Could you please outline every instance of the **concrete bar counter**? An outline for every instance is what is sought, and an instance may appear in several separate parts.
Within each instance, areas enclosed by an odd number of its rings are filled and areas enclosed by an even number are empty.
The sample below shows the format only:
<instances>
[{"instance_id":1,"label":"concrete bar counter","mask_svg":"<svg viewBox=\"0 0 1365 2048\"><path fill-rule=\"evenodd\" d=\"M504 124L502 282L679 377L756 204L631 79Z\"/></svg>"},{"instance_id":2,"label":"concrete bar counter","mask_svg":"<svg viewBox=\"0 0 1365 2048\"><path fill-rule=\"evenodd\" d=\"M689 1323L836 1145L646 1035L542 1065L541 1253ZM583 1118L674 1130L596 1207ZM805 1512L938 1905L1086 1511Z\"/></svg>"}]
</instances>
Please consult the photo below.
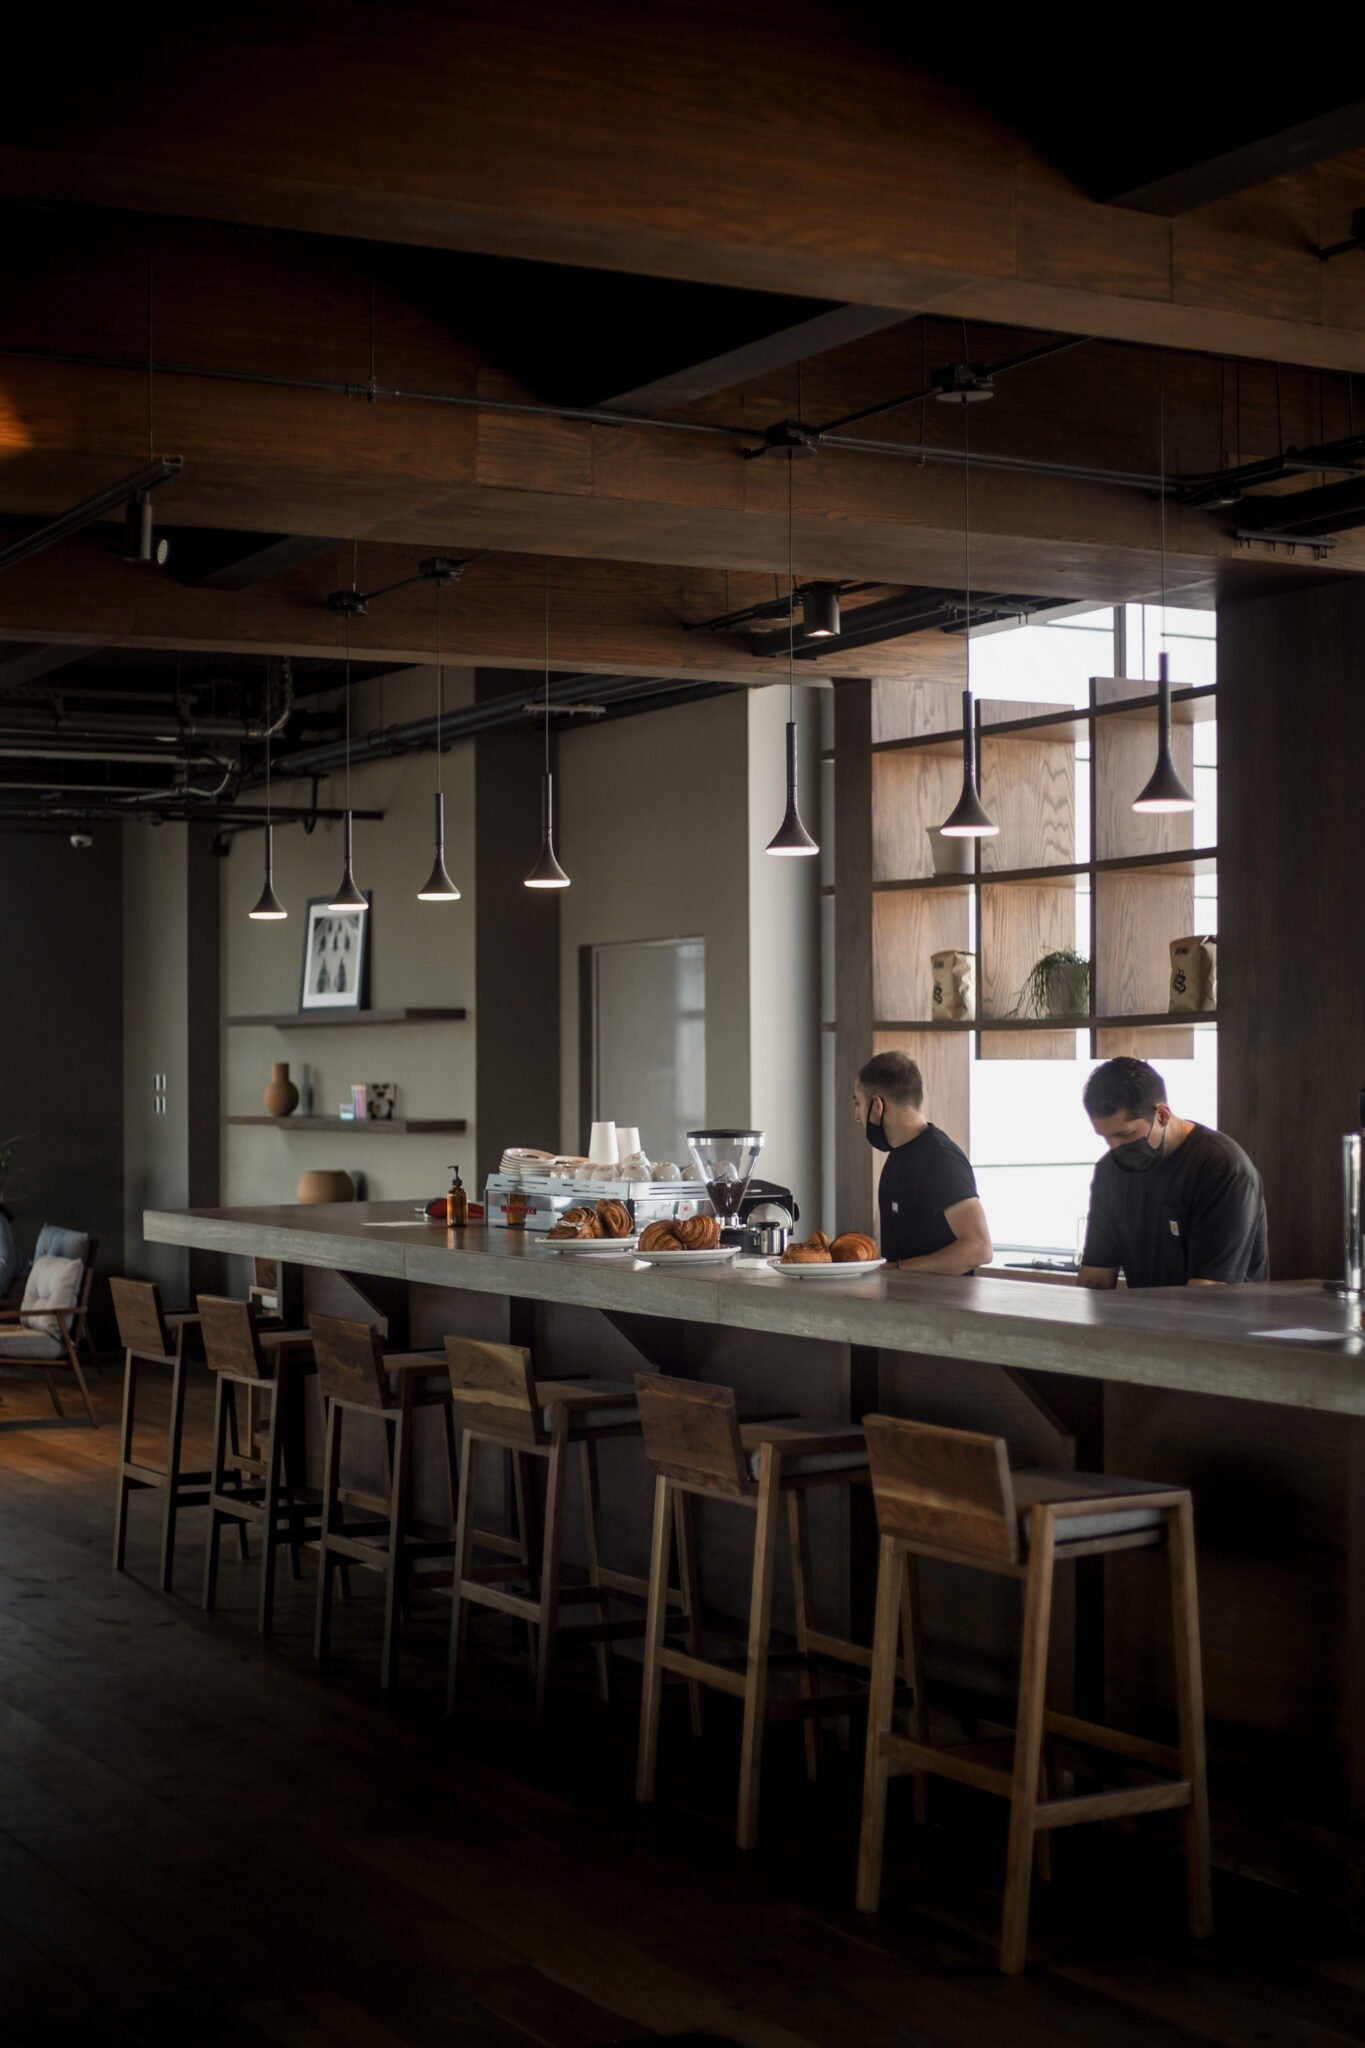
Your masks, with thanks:
<instances>
[{"instance_id":1,"label":"concrete bar counter","mask_svg":"<svg viewBox=\"0 0 1365 2048\"><path fill-rule=\"evenodd\" d=\"M850 1282L796 1283L751 1266L661 1272L630 1259L564 1258L524 1233L424 1223L407 1203L146 1212L149 1241L277 1265L291 1316L315 1307L381 1319L396 1343L426 1347L453 1330L532 1345L538 1371L622 1377L653 1368L728 1382L749 1411L857 1419L875 1408L1004 1434L1014 1461L1117 1471L1191 1485L1196 1503L1216 1846L1222 1859L1297 1881L1311 1865L1350 1866L1365 1812L1365 1347L1358 1316L1313 1282L1103 1294L994 1277L961 1280L883 1272ZM1080 1566L1051 1681L1056 1692L1129 1725L1163 1729L1172 1696L1164 1661L1166 1576L1141 1559L1115 1558L1096 1571ZM943 1569L925 1578L932 1675L964 1696L1002 1692L999 1646L1009 1640L1009 1592ZM817 1597L858 1627L869 1605L874 1564L867 1516L832 1503L817 1529ZM634 1569L644 1562L650 1491L637 1450L622 1445L603 1468L607 1545ZM701 1532L707 1600L723 1608L748 1569L732 1529Z\"/></svg>"}]
</instances>

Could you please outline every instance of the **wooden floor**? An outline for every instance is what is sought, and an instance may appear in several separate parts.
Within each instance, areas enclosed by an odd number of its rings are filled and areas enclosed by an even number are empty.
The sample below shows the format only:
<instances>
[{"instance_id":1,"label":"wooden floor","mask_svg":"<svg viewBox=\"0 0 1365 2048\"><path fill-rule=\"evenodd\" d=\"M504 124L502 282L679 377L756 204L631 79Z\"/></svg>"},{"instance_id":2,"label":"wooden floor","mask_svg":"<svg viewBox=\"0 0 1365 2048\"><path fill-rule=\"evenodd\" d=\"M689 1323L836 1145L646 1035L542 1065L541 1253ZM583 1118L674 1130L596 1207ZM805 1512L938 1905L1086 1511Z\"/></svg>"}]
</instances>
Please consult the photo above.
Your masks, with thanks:
<instances>
[{"instance_id":1,"label":"wooden floor","mask_svg":"<svg viewBox=\"0 0 1365 2048\"><path fill-rule=\"evenodd\" d=\"M1232 1879L1218 1882L1219 1939L1201 1952L1183 1940L1181 1874L1160 1828L1136 1839L1087 1830L1057 1842L1057 1878L1037 1902L1033 1967L1022 1981L1001 1980L991 1963L1004 1841L984 1803L946 1788L929 1829L912 1829L907 1799L892 1798L885 1907L873 1921L852 1911L857 1791L845 1762L814 1792L798 1777L795 1745L774 1741L759 1853L742 1859L731 1844L736 1733L720 1700L706 1744L691 1743L681 1697L666 1712L658 1808L633 1804L634 1717L629 1702L606 1714L572 1674L556 1694L550 1734L537 1753L529 1735L529 1675L507 1652L480 1659L468 1717L453 1731L439 1712L445 1643L442 1611L414 1619L397 1704L378 1699L378 1580L336 1615L337 1661L321 1674L311 1660L312 1582L281 1584L278 1640L263 1648L254 1633L255 1572L225 1550L219 1615L199 1614L202 1511L187 1518L176 1598L155 1592L154 1500L135 1498L127 1577L108 1565L116 1431L53 1423L42 1387L5 1377L0 1408L0 2044L176 2044L176 2048L469 2048L535 2042L565 2048L653 2039L840 2048L1053 2048L1059 2043L1324 2044L1365 2039L1365 1957L1350 1935L1304 1902ZM202 1446L207 1403L197 1388L190 1435ZM110 1371L98 1399L112 1421L118 1392Z\"/></svg>"}]
</instances>

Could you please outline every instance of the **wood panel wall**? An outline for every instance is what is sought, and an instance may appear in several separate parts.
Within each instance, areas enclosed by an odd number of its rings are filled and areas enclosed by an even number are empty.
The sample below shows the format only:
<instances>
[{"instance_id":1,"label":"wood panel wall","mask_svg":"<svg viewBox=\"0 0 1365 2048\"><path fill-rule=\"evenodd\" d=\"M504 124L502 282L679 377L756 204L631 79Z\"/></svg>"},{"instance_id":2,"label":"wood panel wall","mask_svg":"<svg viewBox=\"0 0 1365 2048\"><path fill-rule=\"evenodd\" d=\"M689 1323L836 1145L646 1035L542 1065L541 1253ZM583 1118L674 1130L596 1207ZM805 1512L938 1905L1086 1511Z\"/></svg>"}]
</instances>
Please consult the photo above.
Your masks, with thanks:
<instances>
[{"instance_id":1,"label":"wood panel wall","mask_svg":"<svg viewBox=\"0 0 1365 2048\"><path fill-rule=\"evenodd\" d=\"M1340 1135L1357 1123L1359 1090L1365 1082L1365 904L1361 884L1365 703L1360 650L1365 638L1365 591L1344 582L1220 607L1218 617L1220 796L1220 1124L1250 1152L1265 1178L1273 1278L1335 1275L1341 1268Z\"/></svg>"}]
</instances>

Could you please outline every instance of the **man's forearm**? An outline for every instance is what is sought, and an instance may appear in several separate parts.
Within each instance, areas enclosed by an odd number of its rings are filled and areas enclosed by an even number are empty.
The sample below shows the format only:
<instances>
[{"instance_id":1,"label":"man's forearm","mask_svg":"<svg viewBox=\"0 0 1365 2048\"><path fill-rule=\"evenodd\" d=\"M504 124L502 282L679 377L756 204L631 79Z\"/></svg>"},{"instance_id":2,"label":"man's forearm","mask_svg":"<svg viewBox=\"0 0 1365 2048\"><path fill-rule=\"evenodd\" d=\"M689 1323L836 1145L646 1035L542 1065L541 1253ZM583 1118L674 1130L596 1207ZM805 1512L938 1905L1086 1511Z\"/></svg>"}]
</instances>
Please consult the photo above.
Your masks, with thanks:
<instances>
[{"instance_id":1,"label":"man's forearm","mask_svg":"<svg viewBox=\"0 0 1365 2048\"><path fill-rule=\"evenodd\" d=\"M931 1272L956 1276L965 1276L981 1266L989 1263L994 1255L990 1241L955 1239L952 1244L932 1253L899 1261L901 1270Z\"/></svg>"}]
</instances>

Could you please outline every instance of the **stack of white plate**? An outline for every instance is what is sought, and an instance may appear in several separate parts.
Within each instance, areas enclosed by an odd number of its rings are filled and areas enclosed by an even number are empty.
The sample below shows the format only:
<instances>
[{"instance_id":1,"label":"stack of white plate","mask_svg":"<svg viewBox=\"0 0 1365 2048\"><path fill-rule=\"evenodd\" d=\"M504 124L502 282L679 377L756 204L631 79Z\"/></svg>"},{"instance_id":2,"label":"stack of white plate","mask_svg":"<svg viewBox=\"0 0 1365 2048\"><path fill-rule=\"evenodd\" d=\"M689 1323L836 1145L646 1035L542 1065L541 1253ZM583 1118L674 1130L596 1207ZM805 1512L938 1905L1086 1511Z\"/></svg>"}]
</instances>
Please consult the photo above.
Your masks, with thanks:
<instances>
[{"instance_id":1,"label":"stack of white plate","mask_svg":"<svg viewBox=\"0 0 1365 2048\"><path fill-rule=\"evenodd\" d=\"M521 1147L510 1147L503 1152L499 1170L502 1175L515 1178L525 1175L543 1175L548 1173L554 1154L533 1148Z\"/></svg>"}]
</instances>

